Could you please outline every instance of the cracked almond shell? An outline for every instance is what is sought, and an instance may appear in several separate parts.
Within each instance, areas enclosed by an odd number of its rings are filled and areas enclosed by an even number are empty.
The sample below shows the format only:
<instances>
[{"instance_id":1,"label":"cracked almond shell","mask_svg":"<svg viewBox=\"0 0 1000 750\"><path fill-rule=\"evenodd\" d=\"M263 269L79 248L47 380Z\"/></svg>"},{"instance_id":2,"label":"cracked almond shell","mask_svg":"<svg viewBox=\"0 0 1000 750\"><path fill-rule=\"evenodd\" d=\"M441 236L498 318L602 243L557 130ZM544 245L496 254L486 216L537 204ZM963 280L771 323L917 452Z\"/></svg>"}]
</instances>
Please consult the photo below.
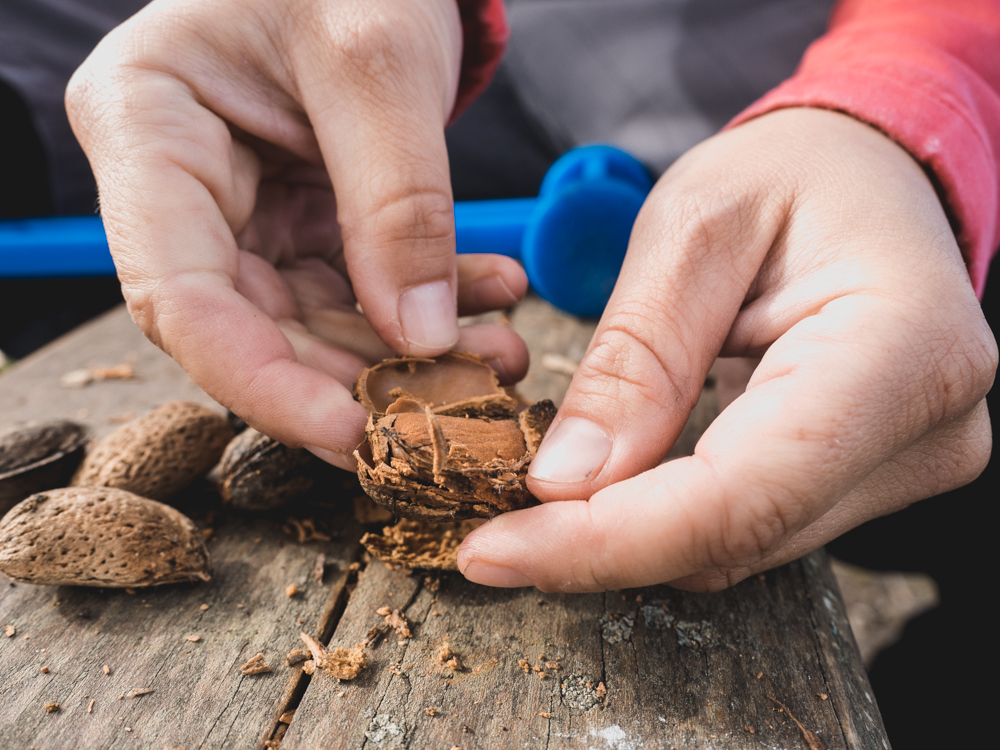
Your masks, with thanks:
<instances>
[{"instance_id":1,"label":"cracked almond shell","mask_svg":"<svg viewBox=\"0 0 1000 750\"><path fill-rule=\"evenodd\" d=\"M82 459L87 440L86 428L67 419L42 422L34 422L0 433L0 517L13 506L31 495L44 490L65 486Z\"/></svg>"},{"instance_id":2,"label":"cracked almond shell","mask_svg":"<svg viewBox=\"0 0 1000 750\"><path fill-rule=\"evenodd\" d=\"M86 457L73 478L72 485L116 487L156 501L167 499L207 472L217 463L233 434L225 416L200 405L186 402L168 402L116 430L97 443Z\"/></svg>"},{"instance_id":3,"label":"cracked almond shell","mask_svg":"<svg viewBox=\"0 0 1000 750\"><path fill-rule=\"evenodd\" d=\"M142 587L190 581L209 581L209 556L202 535L193 522L174 508L120 489L100 487L69 487L36 494L16 505L0 521L0 570L13 580L36 584L108 587Z\"/></svg>"},{"instance_id":4,"label":"cracked almond shell","mask_svg":"<svg viewBox=\"0 0 1000 750\"><path fill-rule=\"evenodd\" d=\"M382 534L366 533L361 539L361 543L373 557L383 562L400 565L415 569L457 570L457 550L464 539L475 527L474 521L431 523L403 519L394 525L383 527Z\"/></svg>"},{"instance_id":5,"label":"cracked almond shell","mask_svg":"<svg viewBox=\"0 0 1000 750\"><path fill-rule=\"evenodd\" d=\"M556 411L553 403L545 399L518 413L518 404L499 386L496 373L476 355L455 351L435 359L407 358L388 360L362 372L355 387L355 396L369 412L366 448L372 460L357 452L359 482L370 497L399 516L424 521L454 521L472 518L488 518L537 503L525 486L526 471Z\"/></svg>"}]
</instances>

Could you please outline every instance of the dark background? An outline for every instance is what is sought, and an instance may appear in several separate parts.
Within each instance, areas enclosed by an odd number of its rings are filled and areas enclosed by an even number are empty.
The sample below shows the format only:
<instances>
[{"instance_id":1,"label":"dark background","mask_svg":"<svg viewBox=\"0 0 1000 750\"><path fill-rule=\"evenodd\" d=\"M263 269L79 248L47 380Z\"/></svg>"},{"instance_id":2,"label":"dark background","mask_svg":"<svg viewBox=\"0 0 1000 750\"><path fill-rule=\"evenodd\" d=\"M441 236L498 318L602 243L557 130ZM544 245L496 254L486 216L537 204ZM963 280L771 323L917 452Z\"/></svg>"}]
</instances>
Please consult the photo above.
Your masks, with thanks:
<instances>
[{"instance_id":1,"label":"dark background","mask_svg":"<svg viewBox=\"0 0 1000 750\"><path fill-rule=\"evenodd\" d=\"M878 656L869 675L892 743L898 748L984 746L995 734L990 721L996 691L993 682L995 620L992 615L994 527L988 520L988 509L999 498L1000 462L995 453L982 477L968 486L917 504L901 512L865 524L827 546L839 559L876 570L925 572L939 584L943 604L909 622L902 639ZM534 195L546 170L558 153L521 112L502 73L484 96L447 133L456 199L472 199ZM0 351L19 359L123 299L115 278L76 279L0 280ZM24 104L0 81L0 217L42 216L51 213L44 154ZM1000 266L985 293L983 308L994 332L1000 331ZM1000 421L1000 393L995 385L988 398L993 425Z\"/></svg>"}]
</instances>

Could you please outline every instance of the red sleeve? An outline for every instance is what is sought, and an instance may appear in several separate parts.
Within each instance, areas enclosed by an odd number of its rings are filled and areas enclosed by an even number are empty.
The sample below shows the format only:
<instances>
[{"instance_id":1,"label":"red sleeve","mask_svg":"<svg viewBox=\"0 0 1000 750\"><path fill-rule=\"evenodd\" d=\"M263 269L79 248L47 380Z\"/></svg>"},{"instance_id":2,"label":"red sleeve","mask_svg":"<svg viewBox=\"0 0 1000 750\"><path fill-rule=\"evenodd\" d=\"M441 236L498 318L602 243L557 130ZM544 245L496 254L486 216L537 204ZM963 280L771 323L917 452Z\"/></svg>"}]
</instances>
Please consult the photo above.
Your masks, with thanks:
<instances>
[{"instance_id":1,"label":"red sleeve","mask_svg":"<svg viewBox=\"0 0 1000 750\"><path fill-rule=\"evenodd\" d=\"M845 112L880 129L909 151L932 175L963 251L976 293L982 295L989 263L1000 244L1000 0L841 0L834 10L828 32L808 48L795 75L731 121L728 128L780 107L816 106Z\"/></svg>"},{"instance_id":2,"label":"red sleeve","mask_svg":"<svg viewBox=\"0 0 1000 750\"><path fill-rule=\"evenodd\" d=\"M508 36L508 29L502 0L457 0L462 24L463 42L462 64L456 101L451 117L452 123L488 85L502 57Z\"/></svg>"}]
</instances>

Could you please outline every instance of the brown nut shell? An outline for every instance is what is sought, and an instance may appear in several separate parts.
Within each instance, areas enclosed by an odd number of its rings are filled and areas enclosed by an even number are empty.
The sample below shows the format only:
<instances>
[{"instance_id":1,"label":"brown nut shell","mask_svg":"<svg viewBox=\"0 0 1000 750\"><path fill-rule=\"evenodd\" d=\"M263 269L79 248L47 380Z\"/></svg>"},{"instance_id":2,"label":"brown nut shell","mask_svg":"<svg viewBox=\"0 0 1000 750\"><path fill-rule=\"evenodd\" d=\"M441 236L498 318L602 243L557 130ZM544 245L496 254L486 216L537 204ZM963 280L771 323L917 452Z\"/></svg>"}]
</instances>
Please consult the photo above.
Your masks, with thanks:
<instances>
[{"instance_id":1,"label":"brown nut shell","mask_svg":"<svg viewBox=\"0 0 1000 750\"><path fill-rule=\"evenodd\" d=\"M224 452L219 469L220 492L227 503L241 510L264 511L286 504L303 495L336 470L326 464L305 449L289 447L251 428L247 428L229 443Z\"/></svg>"},{"instance_id":2,"label":"brown nut shell","mask_svg":"<svg viewBox=\"0 0 1000 750\"><path fill-rule=\"evenodd\" d=\"M186 402L170 402L117 429L94 446L72 479L75 486L102 486L123 489L151 499L165 500L207 472L217 463L233 434L225 416L200 405Z\"/></svg>"},{"instance_id":3,"label":"brown nut shell","mask_svg":"<svg viewBox=\"0 0 1000 750\"><path fill-rule=\"evenodd\" d=\"M499 385L496 373L477 355L466 352L449 352L435 359L407 357L386 360L361 372L354 388L355 397L369 413L383 414L401 397L429 405L435 414L454 416L472 416L482 418L514 418L517 404Z\"/></svg>"},{"instance_id":4,"label":"brown nut shell","mask_svg":"<svg viewBox=\"0 0 1000 750\"><path fill-rule=\"evenodd\" d=\"M384 527L381 535L370 533L363 535L361 542L375 559L388 563L416 569L457 570L457 550L463 540L475 527L475 523L470 521L437 523L432 524L402 518L396 525Z\"/></svg>"},{"instance_id":5,"label":"brown nut shell","mask_svg":"<svg viewBox=\"0 0 1000 750\"><path fill-rule=\"evenodd\" d=\"M452 352L435 360L405 358L387 361L361 374L356 385L356 396L370 410L366 445L371 461L356 452L360 485L376 502L400 516L423 521L453 521L478 517L488 518L537 503L525 486L526 470L556 412L551 401L542 401L517 414L515 402L500 389L495 373L478 356Z\"/></svg>"},{"instance_id":6,"label":"brown nut shell","mask_svg":"<svg viewBox=\"0 0 1000 750\"><path fill-rule=\"evenodd\" d=\"M0 517L16 504L31 495L44 490L65 486L83 457L83 452L87 442L87 431L82 425L66 420L57 420L44 422L34 422L0 433Z\"/></svg>"},{"instance_id":7,"label":"brown nut shell","mask_svg":"<svg viewBox=\"0 0 1000 750\"><path fill-rule=\"evenodd\" d=\"M209 556L202 535L192 521L173 508L123 490L100 487L70 487L36 494L16 505L0 522L0 570L13 580L36 584L90 586L119 588L152 586L180 582L209 580Z\"/></svg>"}]
</instances>

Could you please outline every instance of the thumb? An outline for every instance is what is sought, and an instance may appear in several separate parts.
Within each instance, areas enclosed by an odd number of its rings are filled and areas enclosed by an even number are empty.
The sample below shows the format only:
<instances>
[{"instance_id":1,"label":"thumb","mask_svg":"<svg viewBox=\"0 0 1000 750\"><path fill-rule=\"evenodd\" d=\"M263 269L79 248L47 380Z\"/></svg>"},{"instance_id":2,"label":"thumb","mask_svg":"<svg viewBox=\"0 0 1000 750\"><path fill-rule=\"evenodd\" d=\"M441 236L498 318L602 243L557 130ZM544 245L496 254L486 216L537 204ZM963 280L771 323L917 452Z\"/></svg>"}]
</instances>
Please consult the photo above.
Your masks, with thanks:
<instances>
[{"instance_id":1,"label":"thumb","mask_svg":"<svg viewBox=\"0 0 1000 750\"><path fill-rule=\"evenodd\" d=\"M359 304L378 335L398 353L426 357L448 351L458 342L457 293L453 207L444 126L453 104L457 84L461 50L460 26L454 2L422 4L391 4L381 20L367 22L350 40L340 40L334 55L336 71L322 70L302 91L334 187L348 270Z\"/></svg>"},{"instance_id":2,"label":"thumb","mask_svg":"<svg viewBox=\"0 0 1000 750\"><path fill-rule=\"evenodd\" d=\"M529 469L528 488L543 501L588 498L600 489L654 467L674 444L699 396L708 370L720 349L750 285L777 232L780 220L778 211L761 212L753 190L740 190L720 169L685 169L682 164L679 178L670 173L660 180L637 218L621 274L592 341L574 377L556 418ZM719 196L719 185L734 185L730 194Z\"/></svg>"}]
</instances>

